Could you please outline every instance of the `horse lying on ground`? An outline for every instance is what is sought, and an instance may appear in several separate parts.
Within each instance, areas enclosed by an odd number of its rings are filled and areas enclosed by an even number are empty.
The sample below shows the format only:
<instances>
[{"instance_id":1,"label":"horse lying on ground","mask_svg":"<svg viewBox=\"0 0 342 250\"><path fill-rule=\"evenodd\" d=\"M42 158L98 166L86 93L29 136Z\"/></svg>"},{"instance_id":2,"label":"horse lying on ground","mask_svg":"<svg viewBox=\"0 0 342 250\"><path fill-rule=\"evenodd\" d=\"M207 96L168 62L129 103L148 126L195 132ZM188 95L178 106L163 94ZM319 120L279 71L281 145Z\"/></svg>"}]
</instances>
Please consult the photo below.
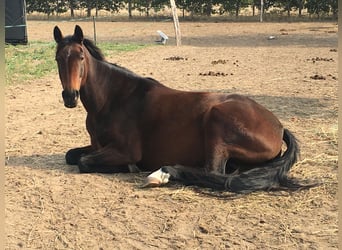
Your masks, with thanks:
<instances>
[{"instance_id":1,"label":"horse lying on ground","mask_svg":"<svg viewBox=\"0 0 342 250\"><path fill-rule=\"evenodd\" d=\"M66 154L66 163L78 166L81 173L97 172L102 173L129 172L134 165L145 171L158 171L149 176L147 186L167 182L169 178L190 185L195 185L236 192L244 193L281 187L292 189L303 187L287 177L288 172L298 159L299 147L295 137L289 130L285 129L275 115L248 97L234 94L199 92L188 92L172 89L163 85L154 79L141 77L124 68L106 61L100 50L89 40L84 38L82 29L76 24L73 35L64 37L58 27L54 27L54 38L57 43L56 56L59 74L63 89L62 95L65 107L72 108L76 107L79 97L87 112L86 125L92 145L69 150ZM283 141L287 147L286 151L282 152Z\"/></svg>"}]
</instances>

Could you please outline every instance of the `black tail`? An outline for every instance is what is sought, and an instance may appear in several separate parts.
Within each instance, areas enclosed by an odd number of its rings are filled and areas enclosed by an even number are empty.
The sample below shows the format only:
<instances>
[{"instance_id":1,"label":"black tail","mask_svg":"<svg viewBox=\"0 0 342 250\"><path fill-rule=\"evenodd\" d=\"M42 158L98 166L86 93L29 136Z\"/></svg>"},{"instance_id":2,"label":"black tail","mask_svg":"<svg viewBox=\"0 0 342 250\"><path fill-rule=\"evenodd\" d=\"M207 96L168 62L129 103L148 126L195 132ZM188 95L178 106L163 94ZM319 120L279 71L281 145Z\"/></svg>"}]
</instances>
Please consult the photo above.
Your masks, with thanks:
<instances>
[{"instance_id":1,"label":"black tail","mask_svg":"<svg viewBox=\"0 0 342 250\"><path fill-rule=\"evenodd\" d=\"M296 139L292 133L285 128L283 138L287 146L287 148L284 154L265 164L266 165L261 165L241 173L235 173L224 175L215 174L197 170L182 166L171 166L163 167L162 170L169 173L172 179L179 181L187 185L194 185L211 188L218 190L225 190L240 193L247 193L259 190L267 190L280 188L297 189L309 186L303 186L294 182L293 180L288 179L287 174L291 167L297 162L300 150Z\"/></svg>"}]
</instances>

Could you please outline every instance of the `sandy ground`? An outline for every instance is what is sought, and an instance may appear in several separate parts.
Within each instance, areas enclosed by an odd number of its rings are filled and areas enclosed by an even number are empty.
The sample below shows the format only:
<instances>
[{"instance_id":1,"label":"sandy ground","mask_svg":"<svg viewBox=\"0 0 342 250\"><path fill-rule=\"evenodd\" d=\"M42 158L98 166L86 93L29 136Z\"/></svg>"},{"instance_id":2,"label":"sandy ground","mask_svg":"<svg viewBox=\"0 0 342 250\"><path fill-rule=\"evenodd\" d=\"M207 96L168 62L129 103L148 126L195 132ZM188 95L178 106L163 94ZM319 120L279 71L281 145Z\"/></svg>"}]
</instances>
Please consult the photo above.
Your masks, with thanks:
<instances>
[{"instance_id":1,"label":"sandy ground","mask_svg":"<svg viewBox=\"0 0 342 250\"><path fill-rule=\"evenodd\" d=\"M306 191L288 192L260 192L239 196L226 192L219 192L176 184L154 189L139 189L147 173L106 175L100 174L79 174L77 168L65 164L64 155L68 149L88 144L89 139L85 129L85 112L82 107L71 110L64 108L61 96L61 86L57 74L46 75L43 79L22 83L12 83L6 89L6 175L5 190L6 214L5 231L7 236L6 249L338 249L337 204L337 83L337 24L330 23L181 23L183 45L176 48L172 22L98 22L97 27L97 40L130 43L153 44L157 37L156 30L162 30L171 37L167 45L149 46L135 52L109 53L108 59L142 75L152 77L171 87L184 90L203 90L245 94L257 100L275 113L286 127L293 131L300 141L302 153L301 160L293 169L290 174L304 183L308 181L321 182L320 186ZM72 34L75 22L48 22L28 21L28 40L53 41L52 30L57 23L65 34ZM85 34L92 38L92 23L80 22ZM225 73L217 77L208 72ZM181 60L166 60L176 56ZM268 36L275 36L275 40L268 40Z\"/></svg>"}]
</instances>

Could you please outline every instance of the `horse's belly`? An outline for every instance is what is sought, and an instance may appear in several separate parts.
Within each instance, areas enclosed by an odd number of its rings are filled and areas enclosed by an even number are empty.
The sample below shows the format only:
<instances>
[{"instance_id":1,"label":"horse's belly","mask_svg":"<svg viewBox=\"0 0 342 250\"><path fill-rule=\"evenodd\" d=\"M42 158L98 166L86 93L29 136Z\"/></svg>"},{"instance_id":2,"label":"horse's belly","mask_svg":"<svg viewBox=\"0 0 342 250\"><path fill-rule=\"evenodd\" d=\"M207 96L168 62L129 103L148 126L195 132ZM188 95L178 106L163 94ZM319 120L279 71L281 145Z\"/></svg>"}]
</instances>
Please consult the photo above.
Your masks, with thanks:
<instances>
[{"instance_id":1,"label":"horse's belly","mask_svg":"<svg viewBox=\"0 0 342 250\"><path fill-rule=\"evenodd\" d=\"M203 167L204 163L204 156L203 133L199 129L194 127L186 129L183 126L183 129L179 128L175 129L164 127L163 131L155 131L150 135L145 137L143 144L143 154L141 163L145 169L154 170L162 166L179 164L181 165L193 167Z\"/></svg>"}]
</instances>

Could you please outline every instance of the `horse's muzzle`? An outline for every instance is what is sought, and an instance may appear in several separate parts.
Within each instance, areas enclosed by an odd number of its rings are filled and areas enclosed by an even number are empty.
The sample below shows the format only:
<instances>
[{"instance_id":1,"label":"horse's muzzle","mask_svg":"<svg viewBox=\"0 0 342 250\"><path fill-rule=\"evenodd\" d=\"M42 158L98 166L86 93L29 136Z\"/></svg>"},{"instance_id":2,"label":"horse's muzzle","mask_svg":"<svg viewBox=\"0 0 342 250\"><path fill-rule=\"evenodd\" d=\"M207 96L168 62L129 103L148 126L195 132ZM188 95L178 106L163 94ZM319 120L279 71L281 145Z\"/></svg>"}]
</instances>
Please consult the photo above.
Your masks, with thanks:
<instances>
[{"instance_id":1,"label":"horse's muzzle","mask_svg":"<svg viewBox=\"0 0 342 250\"><path fill-rule=\"evenodd\" d=\"M77 90L63 90L62 95L64 102L65 107L69 108L73 108L77 106L77 104L79 97L79 91Z\"/></svg>"}]
</instances>

